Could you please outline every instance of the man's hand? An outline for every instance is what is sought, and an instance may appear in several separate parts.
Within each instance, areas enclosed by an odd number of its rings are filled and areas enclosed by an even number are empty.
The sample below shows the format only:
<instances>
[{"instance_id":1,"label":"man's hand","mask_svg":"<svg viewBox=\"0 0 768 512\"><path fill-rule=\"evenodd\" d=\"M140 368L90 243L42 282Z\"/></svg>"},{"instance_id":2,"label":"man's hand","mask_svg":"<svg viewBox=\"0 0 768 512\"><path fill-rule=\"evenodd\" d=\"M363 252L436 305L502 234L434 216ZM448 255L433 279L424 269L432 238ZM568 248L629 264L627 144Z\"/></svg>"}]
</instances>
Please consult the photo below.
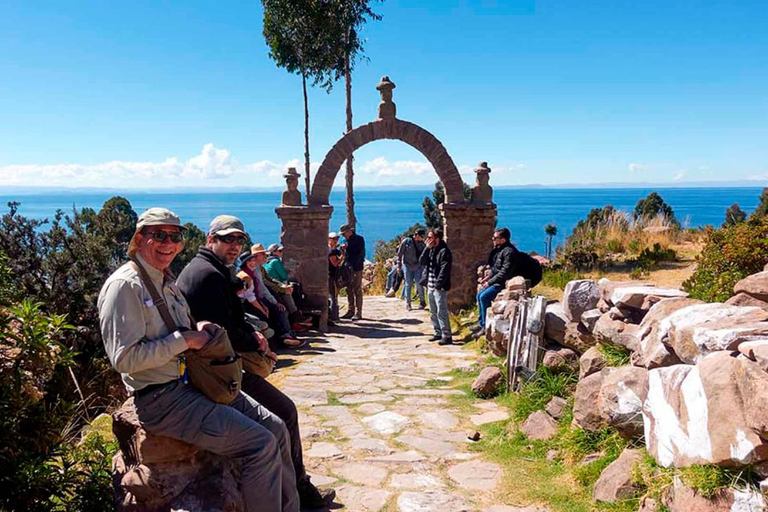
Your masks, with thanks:
<instances>
[{"instance_id":1,"label":"man's hand","mask_svg":"<svg viewBox=\"0 0 768 512\"><path fill-rule=\"evenodd\" d=\"M221 327L211 322L207 321L199 321L196 326L198 331L205 332L212 338Z\"/></svg>"},{"instance_id":2,"label":"man's hand","mask_svg":"<svg viewBox=\"0 0 768 512\"><path fill-rule=\"evenodd\" d=\"M205 346L211 339L211 335L206 331L186 331L182 333L188 347L193 350L198 350ZM213 326L219 328L215 324L209 324Z\"/></svg>"},{"instance_id":3,"label":"man's hand","mask_svg":"<svg viewBox=\"0 0 768 512\"><path fill-rule=\"evenodd\" d=\"M258 350L265 353L269 351L269 346L267 340L261 332L256 331L253 334L258 346Z\"/></svg>"},{"instance_id":4,"label":"man's hand","mask_svg":"<svg viewBox=\"0 0 768 512\"><path fill-rule=\"evenodd\" d=\"M278 356L273 352L269 349L267 349L264 354L267 358L271 360L276 364L278 360Z\"/></svg>"},{"instance_id":5,"label":"man's hand","mask_svg":"<svg viewBox=\"0 0 768 512\"><path fill-rule=\"evenodd\" d=\"M286 311L286 309L284 305L280 303L278 303L277 306L278 310L282 312Z\"/></svg>"}]
</instances>

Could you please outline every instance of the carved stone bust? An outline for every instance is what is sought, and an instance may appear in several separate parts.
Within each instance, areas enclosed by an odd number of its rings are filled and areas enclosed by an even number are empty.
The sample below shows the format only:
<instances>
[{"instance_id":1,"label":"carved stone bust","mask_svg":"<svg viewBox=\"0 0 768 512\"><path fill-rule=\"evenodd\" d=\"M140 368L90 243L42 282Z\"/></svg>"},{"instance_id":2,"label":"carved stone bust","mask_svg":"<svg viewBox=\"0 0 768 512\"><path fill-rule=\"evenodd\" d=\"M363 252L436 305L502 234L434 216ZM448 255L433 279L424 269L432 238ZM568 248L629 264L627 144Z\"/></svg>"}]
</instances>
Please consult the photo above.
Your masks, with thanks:
<instances>
[{"instance_id":1,"label":"carved stone bust","mask_svg":"<svg viewBox=\"0 0 768 512\"><path fill-rule=\"evenodd\" d=\"M298 206L302 205L302 198L301 193L298 189L298 184L300 175L295 168L291 167L284 176L286 179L286 189L282 195L282 206Z\"/></svg>"},{"instance_id":2,"label":"carved stone bust","mask_svg":"<svg viewBox=\"0 0 768 512\"><path fill-rule=\"evenodd\" d=\"M476 173L476 183L472 190L472 203L477 204L487 204L492 203L492 197L493 193L492 189L489 185L489 175L491 171L486 162L481 162L474 172Z\"/></svg>"},{"instance_id":3,"label":"carved stone bust","mask_svg":"<svg viewBox=\"0 0 768 512\"><path fill-rule=\"evenodd\" d=\"M393 90L397 86L392 82L391 82L388 76L383 76L375 88L380 92L381 97L381 101L378 107L378 115L379 119L394 119L396 116L396 104L392 101L393 97Z\"/></svg>"}]
</instances>

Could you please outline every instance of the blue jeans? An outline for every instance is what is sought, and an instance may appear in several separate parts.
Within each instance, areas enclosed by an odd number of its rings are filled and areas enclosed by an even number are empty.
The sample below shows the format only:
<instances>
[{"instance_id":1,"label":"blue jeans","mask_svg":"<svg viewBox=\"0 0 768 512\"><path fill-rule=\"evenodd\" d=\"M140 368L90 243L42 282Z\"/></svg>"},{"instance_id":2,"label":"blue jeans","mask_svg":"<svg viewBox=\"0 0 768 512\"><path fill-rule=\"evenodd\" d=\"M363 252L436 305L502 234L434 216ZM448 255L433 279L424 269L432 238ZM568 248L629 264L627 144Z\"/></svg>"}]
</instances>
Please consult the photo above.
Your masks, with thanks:
<instances>
[{"instance_id":1,"label":"blue jeans","mask_svg":"<svg viewBox=\"0 0 768 512\"><path fill-rule=\"evenodd\" d=\"M430 316L436 336L440 336L443 340L450 340L452 337L447 300L447 292L444 290L438 290L434 288L428 288L428 292Z\"/></svg>"},{"instance_id":2,"label":"blue jeans","mask_svg":"<svg viewBox=\"0 0 768 512\"><path fill-rule=\"evenodd\" d=\"M502 289L502 285L496 284L480 291L477 295L477 299L479 310L479 320L478 322L480 326L485 327L486 315L486 311L496 297Z\"/></svg>"},{"instance_id":3,"label":"blue jeans","mask_svg":"<svg viewBox=\"0 0 768 512\"><path fill-rule=\"evenodd\" d=\"M403 264L404 286L405 299L407 304L410 305L412 300L412 287L415 282L419 301L422 306L425 305L424 287L422 285L418 284L422 275L422 267L420 266L413 270L409 269L407 265Z\"/></svg>"}]
</instances>

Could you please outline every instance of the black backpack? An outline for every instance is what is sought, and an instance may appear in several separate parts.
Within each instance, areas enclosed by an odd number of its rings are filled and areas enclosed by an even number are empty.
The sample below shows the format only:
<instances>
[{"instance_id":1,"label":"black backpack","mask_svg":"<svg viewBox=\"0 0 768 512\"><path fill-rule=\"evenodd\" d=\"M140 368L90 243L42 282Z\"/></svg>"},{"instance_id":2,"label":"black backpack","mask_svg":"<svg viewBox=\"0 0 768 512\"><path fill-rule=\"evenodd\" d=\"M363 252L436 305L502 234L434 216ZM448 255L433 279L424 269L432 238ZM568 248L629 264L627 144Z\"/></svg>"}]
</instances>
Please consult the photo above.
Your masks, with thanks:
<instances>
[{"instance_id":1,"label":"black backpack","mask_svg":"<svg viewBox=\"0 0 768 512\"><path fill-rule=\"evenodd\" d=\"M518 274L530 281L530 287L532 288L542 281L542 268L540 263L538 260L527 253L520 251L518 254L518 263L519 265Z\"/></svg>"}]
</instances>

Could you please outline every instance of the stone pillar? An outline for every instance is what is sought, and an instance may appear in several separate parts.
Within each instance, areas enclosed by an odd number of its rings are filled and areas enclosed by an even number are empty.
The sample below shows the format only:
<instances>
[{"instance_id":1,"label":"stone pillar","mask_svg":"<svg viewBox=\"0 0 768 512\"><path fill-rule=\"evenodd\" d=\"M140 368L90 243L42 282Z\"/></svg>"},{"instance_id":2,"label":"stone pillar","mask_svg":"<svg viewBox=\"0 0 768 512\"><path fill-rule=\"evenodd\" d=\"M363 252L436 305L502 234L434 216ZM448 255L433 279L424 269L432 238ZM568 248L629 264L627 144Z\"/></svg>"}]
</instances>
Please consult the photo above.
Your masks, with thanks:
<instances>
[{"instance_id":1,"label":"stone pillar","mask_svg":"<svg viewBox=\"0 0 768 512\"><path fill-rule=\"evenodd\" d=\"M477 280L476 271L478 266L485 263L492 246L492 238L495 227L497 208L494 203L482 204L465 204L445 203L438 206L444 220L445 234L445 240L453 254L452 279L452 287L448 295L449 307L453 310L470 305L475 300Z\"/></svg>"},{"instance_id":2,"label":"stone pillar","mask_svg":"<svg viewBox=\"0 0 768 512\"><path fill-rule=\"evenodd\" d=\"M282 222L280 242L284 247L283 261L288 273L301 283L308 303L314 309L321 310L320 325L321 330L327 329L328 313L328 260L327 237L329 230L329 222L334 207L327 205L312 205L310 206L282 206L275 209L277 216Z\"/></svg>"}]
</instances>

